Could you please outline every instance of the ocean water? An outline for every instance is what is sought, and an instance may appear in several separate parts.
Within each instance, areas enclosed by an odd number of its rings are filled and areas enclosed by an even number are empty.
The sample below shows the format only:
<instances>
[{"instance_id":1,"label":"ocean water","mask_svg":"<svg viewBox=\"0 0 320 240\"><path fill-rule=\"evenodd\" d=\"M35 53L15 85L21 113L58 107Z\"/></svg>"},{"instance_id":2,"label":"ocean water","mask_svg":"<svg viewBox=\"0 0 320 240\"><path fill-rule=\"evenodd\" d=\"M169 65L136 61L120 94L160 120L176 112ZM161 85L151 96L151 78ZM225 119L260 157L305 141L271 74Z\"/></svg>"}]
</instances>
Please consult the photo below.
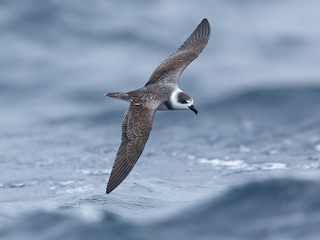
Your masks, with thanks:
<instances>
[{"instance_id":1,"label":"ocean water","mask_svg":"<svg viewBox=\"0 0 320 240\"><path fill-rule=\"evenodd\" d=\"M178 239L319 239L320 209L320 67L319 2L314 0L306 2L296 0L264 1L247 1L226 0L182 3L178 1L108 1L96 0L88 2L70 1L5 1L0 1L0 96L0 239ZM106 185L121 138L120 125L128 103L104 98L103 93L113 91L127 91L143 86L158 63L174 51L188 36L205 16L211 22L212 34L207 47L182 75L180 87L194 98L199 115L187 111L157 112L152 132L143 154L128 178L110 194L105 194Z\"/></svg>"}]
</instances>

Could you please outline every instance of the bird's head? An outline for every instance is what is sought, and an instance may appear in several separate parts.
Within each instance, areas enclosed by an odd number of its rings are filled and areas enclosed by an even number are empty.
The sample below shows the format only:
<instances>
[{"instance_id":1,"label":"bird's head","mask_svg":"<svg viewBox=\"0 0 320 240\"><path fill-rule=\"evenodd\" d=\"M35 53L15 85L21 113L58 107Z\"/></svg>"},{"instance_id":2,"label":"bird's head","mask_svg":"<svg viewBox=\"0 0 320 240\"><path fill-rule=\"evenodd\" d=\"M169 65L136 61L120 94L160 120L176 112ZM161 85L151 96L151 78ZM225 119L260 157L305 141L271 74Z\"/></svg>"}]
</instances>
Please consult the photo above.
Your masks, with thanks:
<instances>
[{"instance_id":1,"label":"bird's head","mask_svg":"<svg viewBox=\"0 0 320 240\"><path fill-rule=\"evenodd\" d=\"M185 93L181 91L180 91L175 94L174 95L172 101L172 105L174 109L179 110L184 110L189 109L193 111L196 115L198 113L197 109L194 107L193 102L194 102L192 98Z\"/></svg>"}]
</instances>

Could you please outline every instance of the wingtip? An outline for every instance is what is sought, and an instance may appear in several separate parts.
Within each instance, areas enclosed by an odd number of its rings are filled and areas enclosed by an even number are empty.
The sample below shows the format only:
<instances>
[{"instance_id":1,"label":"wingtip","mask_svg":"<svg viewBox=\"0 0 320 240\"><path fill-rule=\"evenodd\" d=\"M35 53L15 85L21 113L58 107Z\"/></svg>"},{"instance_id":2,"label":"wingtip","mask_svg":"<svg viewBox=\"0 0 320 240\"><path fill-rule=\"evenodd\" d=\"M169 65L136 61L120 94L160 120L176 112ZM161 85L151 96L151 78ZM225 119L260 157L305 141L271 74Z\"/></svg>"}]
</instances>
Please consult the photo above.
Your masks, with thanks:
<instances>
[{"instance_id":1,"label":"wingtip","mask_svg":"<svg viewBox=\"0 0 320 240\"><path fill-rule=\"evenodd\" d=\"M110 186L110 182L108 182L106 189L106 194L108 194L112 192L115 188L115 186L114 188L111 184Z\"/></svg>"},{"instance_id":2,"label":"wingtip","mask_svg":"<svg viewBox=\"0 0 320 240\"><path fill-rule=\"evenodd\" d=\"M200 27L200 25L204 27L203 32L204 30L205 35L209 38L211 34L211 27L209 22L207 18L204 18L199 25Z\"/></svg>"},{"instance_id":3,"label":"wingtip","mask_svg":"<svg viewBox=\"0 0 320 240\"><path fill-rule=\"evenodd\" d=\"M106 189L106 194L112 193L111 192L115 189L111 189L108 185Z\"/></svg>"}]
</instances>

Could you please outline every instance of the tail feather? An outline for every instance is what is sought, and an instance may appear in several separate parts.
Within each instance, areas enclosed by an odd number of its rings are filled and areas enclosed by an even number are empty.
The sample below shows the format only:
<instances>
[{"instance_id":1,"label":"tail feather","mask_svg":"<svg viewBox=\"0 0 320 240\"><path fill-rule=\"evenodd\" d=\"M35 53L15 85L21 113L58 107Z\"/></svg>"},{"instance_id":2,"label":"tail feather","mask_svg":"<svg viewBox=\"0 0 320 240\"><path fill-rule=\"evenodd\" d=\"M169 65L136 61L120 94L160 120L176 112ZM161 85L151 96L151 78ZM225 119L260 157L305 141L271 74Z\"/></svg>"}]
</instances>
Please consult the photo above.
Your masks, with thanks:
<instances>
[{"instance_id":1,"label":"tail feather","mask_svg":"<svg viewBox=\"0 0 320 240\"><path fill-rule=\"evenodd\" d=\"M130 97L127 93L117 92L110 92L112 93L107 93L103 96L109 96L107 97L115 98L121 100L130 101Z\"/></svg>"}]
</instances>

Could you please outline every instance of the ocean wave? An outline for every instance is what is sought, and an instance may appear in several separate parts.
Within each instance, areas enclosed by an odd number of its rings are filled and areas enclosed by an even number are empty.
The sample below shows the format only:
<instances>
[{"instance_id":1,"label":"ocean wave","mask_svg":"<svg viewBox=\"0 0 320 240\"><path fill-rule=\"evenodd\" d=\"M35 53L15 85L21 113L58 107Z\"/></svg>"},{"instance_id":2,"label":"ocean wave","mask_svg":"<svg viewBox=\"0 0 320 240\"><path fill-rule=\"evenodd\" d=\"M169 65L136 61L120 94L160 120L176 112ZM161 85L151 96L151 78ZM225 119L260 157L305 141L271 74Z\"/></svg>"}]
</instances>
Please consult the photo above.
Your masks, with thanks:
<instances>
[{"instance_id":1,"label":"ocean wave","mask_svg":"<svg viewBox=\"0 0 320 240\"><path fill-rule=\"evenodd\" d=\"M0 238L9 240L22 238L27 239L40 239L44 240L59 239L114 239L210 239L254 239L318 239L320 232L318 227L320 223L320 195L319 190L320 182L308 180L290 179L273 179L264 181L248 183L234 188L221 196L197 204L190 208L184 210L175 216L169 216L164 219L151 222L138 222L126 220L110 212L101 212L100 220L90 220L64 211L54 212L40 211L22 216L14 222L0 230Z\"/></svg>"}]
</instances>

